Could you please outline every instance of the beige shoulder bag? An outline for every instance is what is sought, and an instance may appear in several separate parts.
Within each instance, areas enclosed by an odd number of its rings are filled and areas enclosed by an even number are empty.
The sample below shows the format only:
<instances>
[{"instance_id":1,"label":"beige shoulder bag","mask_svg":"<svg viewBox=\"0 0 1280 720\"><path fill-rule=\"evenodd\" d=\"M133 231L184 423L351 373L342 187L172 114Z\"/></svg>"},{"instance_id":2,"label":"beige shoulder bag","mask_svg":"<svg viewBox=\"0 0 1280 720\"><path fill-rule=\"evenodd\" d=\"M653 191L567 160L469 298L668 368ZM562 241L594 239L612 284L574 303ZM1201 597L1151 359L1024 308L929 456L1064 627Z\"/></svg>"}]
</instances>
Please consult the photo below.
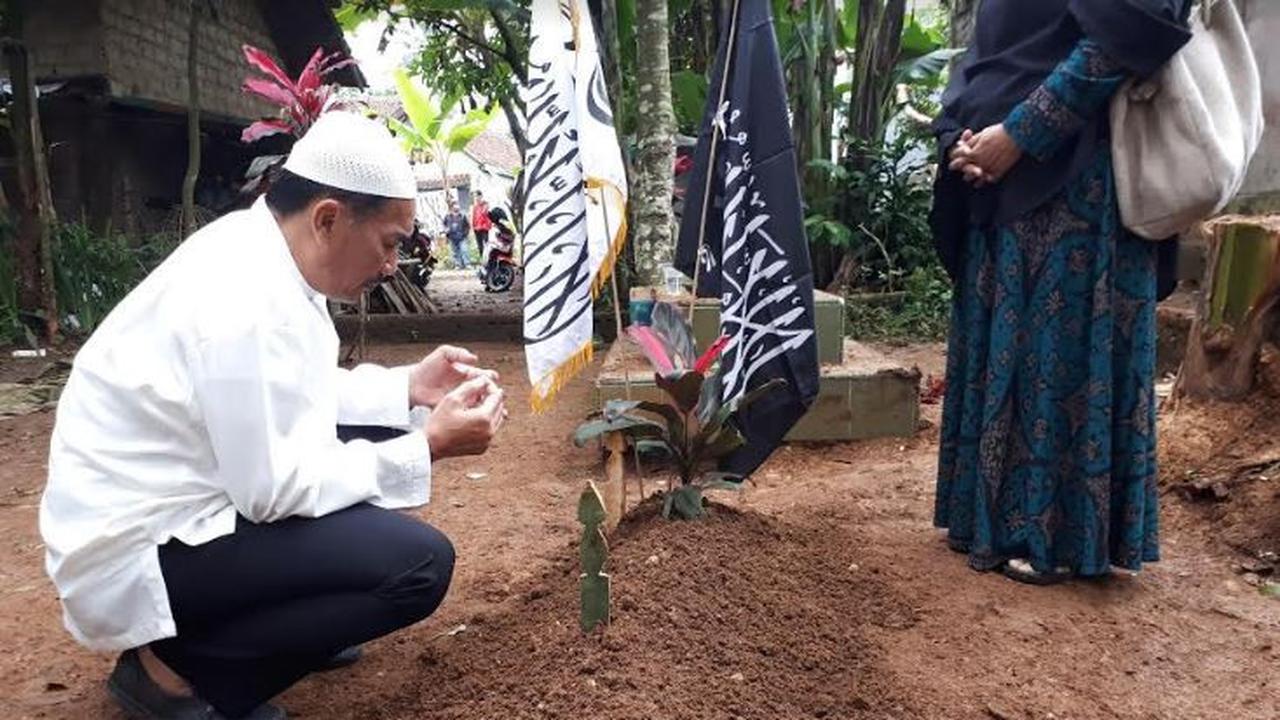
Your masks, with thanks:
<instances>
[{"instance_id":1,"label":"beige shoulder bag","mask_svg":"<svg viewBox=\"0 0 1280 720\"><path fill-rule=\"evenodd\" d=\"M1165 67L1144 82L1129 82L1119 92L1111 104L1112 147L1115 179L1122 223L1135 234L1155 241L1167 238L1222 210L1238 193L1264 130L1259 70L1235 0L1202 0L1192 15L1192 39Z\"/></svg>"}]
</instances>

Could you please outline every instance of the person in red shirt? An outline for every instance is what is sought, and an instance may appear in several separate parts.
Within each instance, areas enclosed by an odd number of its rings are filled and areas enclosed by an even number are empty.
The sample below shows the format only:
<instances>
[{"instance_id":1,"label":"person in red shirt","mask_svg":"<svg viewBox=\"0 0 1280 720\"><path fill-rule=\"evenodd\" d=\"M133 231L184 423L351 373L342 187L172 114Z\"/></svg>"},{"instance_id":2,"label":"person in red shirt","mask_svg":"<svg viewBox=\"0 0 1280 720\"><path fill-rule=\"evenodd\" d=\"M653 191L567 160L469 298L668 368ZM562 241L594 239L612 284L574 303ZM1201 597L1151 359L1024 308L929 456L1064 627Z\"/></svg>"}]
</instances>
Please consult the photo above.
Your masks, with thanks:
<instances>
[{"instance_id":1,"label":"person in red shirt","mask_svg":"<svg viewBox=\"0 0 1280 720\"><path fill-rule=\"evenodd\" d=\"M485 246L487 241L487 237L493 225L488 215L489 209L482 192L476 191L472 208L472 219L471 224L479 250L480 262L484 263Z\"/></svg>"}]
</instances>

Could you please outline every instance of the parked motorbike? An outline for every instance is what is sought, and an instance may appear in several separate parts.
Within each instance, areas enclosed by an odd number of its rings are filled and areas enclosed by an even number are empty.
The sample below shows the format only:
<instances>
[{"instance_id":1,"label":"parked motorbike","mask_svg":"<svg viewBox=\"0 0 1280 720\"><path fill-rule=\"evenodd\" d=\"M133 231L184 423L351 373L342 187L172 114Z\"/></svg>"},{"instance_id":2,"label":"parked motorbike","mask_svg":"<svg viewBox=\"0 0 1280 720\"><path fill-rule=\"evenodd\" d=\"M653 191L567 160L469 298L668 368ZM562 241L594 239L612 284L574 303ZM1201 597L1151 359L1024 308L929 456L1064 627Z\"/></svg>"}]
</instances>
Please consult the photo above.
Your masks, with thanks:
<instances>
[{"instance_id":1,"label":"parked motorbike","mask_svg":"<svg viewBox=\"0 0 1280 720\"><path fill-rule=\"evenodd\" d=\"M484 249L483 258L478 275L487 292L504 292L509 290L514 284L518 267L514 258L515 232L508 219L504 210L500 208L492 208L488 213L493 225Z\"/></svg>"},{"instance_id":2,"label":"parked motorbike","mask_svg":"<svg viewBox=\"0 0 1280 720\"><path fill-rule=\"evenodd\" d=\"M416 222L413 234L402 243L400 249L400 266L410 281L420 290L425 291L437 263L436 259L431 250L430 238L422 232Z\"/></svg>"}]
</instances>

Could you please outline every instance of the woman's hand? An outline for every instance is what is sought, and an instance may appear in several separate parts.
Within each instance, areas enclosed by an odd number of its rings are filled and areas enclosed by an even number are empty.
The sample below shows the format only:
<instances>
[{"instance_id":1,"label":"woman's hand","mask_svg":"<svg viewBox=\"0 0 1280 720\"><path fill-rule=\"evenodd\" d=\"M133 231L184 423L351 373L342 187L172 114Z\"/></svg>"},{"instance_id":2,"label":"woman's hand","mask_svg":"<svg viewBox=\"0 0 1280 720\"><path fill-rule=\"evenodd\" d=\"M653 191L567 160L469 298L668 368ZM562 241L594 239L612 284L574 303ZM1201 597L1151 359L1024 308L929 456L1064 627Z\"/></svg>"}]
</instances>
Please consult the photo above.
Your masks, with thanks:
<instances>
[{"instance_id":1,"label":"woman's hand","mask_svg":"<svg viewBox=\"0 0 1280 720\"><path fill-rule=\"evenodd\" d=\"M976 187L1000 182L1022 157L1022 150L1008 133L1002 124L991 125L976 135L967 129L950 152L950 169L963 174L966 180Z\"/></svg>"}]
</instances>

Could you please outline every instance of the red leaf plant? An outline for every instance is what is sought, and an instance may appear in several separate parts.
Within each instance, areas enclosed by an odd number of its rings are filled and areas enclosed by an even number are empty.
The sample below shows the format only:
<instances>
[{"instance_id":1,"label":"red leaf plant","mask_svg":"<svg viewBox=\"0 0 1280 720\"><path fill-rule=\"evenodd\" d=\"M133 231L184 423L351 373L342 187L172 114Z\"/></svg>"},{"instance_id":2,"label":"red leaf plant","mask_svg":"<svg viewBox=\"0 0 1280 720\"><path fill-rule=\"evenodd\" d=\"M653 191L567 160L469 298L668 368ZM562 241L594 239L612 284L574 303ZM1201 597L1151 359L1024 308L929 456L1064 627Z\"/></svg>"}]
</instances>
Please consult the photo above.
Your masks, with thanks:
<instances>
[{"instance_id":1,"label":"red leaf plant","mask_svg":"<svg viewBox=\"0 0 1280 720\"><path fill-rule=\"evenodd\" d=\"M241 87L244 92L258 96L279 107L278 117L256 121L242 132L242 142L251 143L264 137L279 134L290 134L300 138L320 115L334 106L333 85L325 82L327 76L340 69L355 64L354 60L336 53L326 55L323 48L318 47L297 79L293 80L270 55L258 48L245 44L242 49L249 65L266 77L247 77Z\"/></svg>"}]
</instances>

